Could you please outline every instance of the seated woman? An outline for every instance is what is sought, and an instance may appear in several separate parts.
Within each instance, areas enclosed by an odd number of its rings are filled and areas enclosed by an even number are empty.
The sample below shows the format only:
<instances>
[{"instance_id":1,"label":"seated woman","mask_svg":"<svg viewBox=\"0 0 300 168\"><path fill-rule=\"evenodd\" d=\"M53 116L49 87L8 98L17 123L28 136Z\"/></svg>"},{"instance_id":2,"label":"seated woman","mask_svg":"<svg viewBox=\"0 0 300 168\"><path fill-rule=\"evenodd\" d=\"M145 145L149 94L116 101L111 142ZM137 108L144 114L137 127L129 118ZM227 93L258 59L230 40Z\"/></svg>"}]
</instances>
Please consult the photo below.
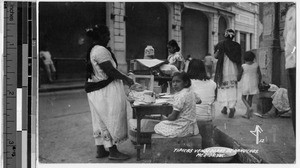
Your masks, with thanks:
<instances>
[{"instance_id":1,"label":"seated woman","mask_svg":"<svg viewBox=\"0 0 300 168\"><path fill-rule=\"evenodd\" d=\"M263 115L264 118L274 117L278 117L280 116L285 117L289 117L291 113L290 108L288 97L288 94L287 89L283 88L277 88L276 91L271 97L273 99L272 102L272 107L268 112Z\"/></svg>"},{"instance_id":2,"label":"seated woman","mask_svg":"<svg viewBox=\"0 0 300 168\"><path fill-rule=\"evenodd\" d=\"M194 59L190 61L187 73L191 79L192 86L191 86L196 95L201 99L202 103L200 104L196 104L196 118L199 130L202 137L202 146L206 148L207 147L213 146L212 133L213 135L213 127L212 120L214 119L215 113L215 104L214 106L216 90L217 87L215 82L208 77L206 71L204 63L200 60L198 59Z\"/></svg>"},{"instance_id":3,"label":"seated woman","mask_svg":"<svg viewBox=\"0 0 300 168\"><path fill-rule=\"evenodd\" d=\"M195 96L194 92L190 88L191 84L191 80L185 72L175 72L172 78L172 84L174 91L175 89L173 108L173 112L167 117L163 115L162 121L156 125L155 124L154 130L156 133L170 138L190 136L199 134L198 127L196 121L196 102L200 103L202 101Z\"/></svg>"}]
</instances>

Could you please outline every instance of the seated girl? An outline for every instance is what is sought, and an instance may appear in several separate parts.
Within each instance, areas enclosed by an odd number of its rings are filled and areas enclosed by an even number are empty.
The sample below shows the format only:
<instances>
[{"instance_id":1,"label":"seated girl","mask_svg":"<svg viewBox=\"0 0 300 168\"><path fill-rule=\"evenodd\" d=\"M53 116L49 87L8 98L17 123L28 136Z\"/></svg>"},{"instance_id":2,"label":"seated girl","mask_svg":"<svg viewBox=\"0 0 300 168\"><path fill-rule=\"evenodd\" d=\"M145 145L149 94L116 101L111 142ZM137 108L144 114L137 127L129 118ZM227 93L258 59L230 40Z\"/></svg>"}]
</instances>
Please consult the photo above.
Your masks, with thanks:
<instances>
[{"instance_id":1,"label":"seated girl","mask_svg":"<svg viewBox=\"0 0 300 168\"><path fill-rule=\"evenodd\" d=\"M216 96L216 89L217 87L215 82L208 77L206 71L204 62L198 59L194 59L190 61L187 73L191 79L192 86L191 87L197 96L201 99L202 103L200 104L196 104L196 118L200 134L201 134L202 138L202 144L204 148L208 147L213 146L212 133L213 135L213 127L212 120L214 119L215 115L215 104L214 104Z\"/></svg>"},{"instance_id":2,"label":"seated girl","mask_svg":"<svg viewBox=\"0 0 300 168\"><path fill-rule=\"evenodd\" d=\"M164 116L163 117L161 122L154 126L154 131L158 134L172 138L177 137L182 137L200 134L198 128L196 121L196 102L200 103L202 101L197 97L196 97L194 93L190 88L191 84L191 80L185 72L175 72L172 78L172 85L175 92L174 96L173 111L168 117Z\"/></svg>"}]
</instances>

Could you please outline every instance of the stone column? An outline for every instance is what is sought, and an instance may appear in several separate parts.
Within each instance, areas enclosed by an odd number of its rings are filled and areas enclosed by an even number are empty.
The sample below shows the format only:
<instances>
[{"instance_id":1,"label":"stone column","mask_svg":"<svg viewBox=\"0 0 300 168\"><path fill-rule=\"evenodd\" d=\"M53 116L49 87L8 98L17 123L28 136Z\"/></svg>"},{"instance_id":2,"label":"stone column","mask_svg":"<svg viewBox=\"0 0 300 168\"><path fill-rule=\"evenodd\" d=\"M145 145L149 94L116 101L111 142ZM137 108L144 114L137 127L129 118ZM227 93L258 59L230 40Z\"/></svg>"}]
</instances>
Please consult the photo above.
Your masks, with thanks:
<instances>
[{"instance_id":1,"label":"stone column","mask_svg":"<svg viewBox=\"0 0 300 168\"><path fill-rule=\"evenodd\" d=\"M262 76L263 76L262 80L268 83L273 83L280 87L281 78L280 80L281 65L283 61L281 57L281 53L279 33L279 27L278 16L279 14L278 3L260 3L260 14L259 18L263 26L263 30L262 34L260 38L260 45L257 54L258 62L260 66L262 72Z\"/></svg>"},{"instance_id":2,"label":"stone column","mask_svg":"<svg viewBox=\"0 0 300 168\"><path fill-rule=\"evenodd\" d=\"M239 43L240 45L240 31L236 30L236 32L235 41Z\"/></svg>"},{"instance_id":3,"label":"stone column","mask_svg":"<svg viewBox=\"0 0 300 168\"><path fill-rule=\"evenodd\" d=\"M218 29L219 19L219 15L216 13L213 14L213 19L212 21L214 33L212 37L213 45L213 46L217 44L218 42L218 32L219 34Z\"/></svg>"},{"instance_id":4,"label":"stone column","mask_svg":"<svg viewBox=\"0 0 300 168\"><path fill-rule=\"evenodd\" d=\"M110 21L111 40L110 43L112 49L115 55L119 65L118 69L123 72L127 73L126 53L126 33L125 27L126 29L124 17L125 15L125 2L113 2L108 5L110 9L108 14Z\"/></svg>"},{"instance_id":5,"label":"stone column","mask_svg":"<svg viewBox=\"0 0 300 168\"><path fill-rule=\"evenodd\" d=\"M172 32L171 35L171 39L172 39L176 40L180 48L182 48L182 35L181 26L182 28L181 14L182 8L180 4L176 3L174 3L173 9L174 13L173 11L173 16L171 16L172 19L171 24L172 22L171 29L172 29L171 32Z\"/></svg>"},{"instance_id":6,"label":"stone column","mask_svg":"<svg viewBox=\"0 0 300 168\"><path fill-rule=\"evenodd\" d=\"M250 33L247 33L246 36L246 51L250 50L251 49L251 45L250 42L251 44L250 36L251 38Z\"/></svg>"},{"instance_id":7,"label":"stone column","mask_svg":"<svg viewBox=\"0 0 300 168\"><path fill-rule=\"evenodd\" d=\"M207 15L205 16L208 16L208 23L209 21L208 26L208 52L212 54L213 54L214 50L214 37L216 33L216 28L214 26L214 15L211 13L207 13L203 12Z\"/></svg>"}]
</instances>

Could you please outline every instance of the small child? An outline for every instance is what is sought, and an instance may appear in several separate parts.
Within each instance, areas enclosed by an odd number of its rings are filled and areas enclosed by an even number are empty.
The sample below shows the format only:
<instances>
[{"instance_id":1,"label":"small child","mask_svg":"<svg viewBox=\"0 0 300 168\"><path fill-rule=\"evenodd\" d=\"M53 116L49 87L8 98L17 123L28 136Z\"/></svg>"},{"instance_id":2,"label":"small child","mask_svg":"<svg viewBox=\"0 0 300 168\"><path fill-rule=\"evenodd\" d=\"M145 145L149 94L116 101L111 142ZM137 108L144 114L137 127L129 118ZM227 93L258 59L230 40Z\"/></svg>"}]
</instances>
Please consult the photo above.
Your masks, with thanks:
<instances>
[{"instance_id":1,"label":"small child","mask_svg":"<svg viewBox=\"0 0 300 168\"><path fill-rule=\"evenodd\" d=\"M248 118L252 117L253 109L251 109L252 103L252 99L254 95L259 93L258 85L261 83L261 74L260 69L258 63L254 62L255 56L254 52L248 51L246 53L245 51L244 59L245 63L242 66L241 72L239 75L239 80L241 77L242 85L242 100L246 106L247 108L247 110L245 115L243 115L244 118Z\"/></svg>"},{"instance_id":2,"label":"small child","mask_svg":"<svg viewBox=\"0 0 300 168\"><path fill-rule=\"evenodd\" d=\"M42 60L44 64L45 69L47 74L48 80L51 84L53 81L52 75L56 73L56 69L52 60L50 52L48 50L46 45L42 45L40 48L40 51L39 56Z\"/></svg>"},{"instance_id":3,"label":"small child","mask_svg":"<svg viewBox=\"0 0 300 168\"><path fill-rule=\"evenodd\" d=\"M194 135L199 134L199 131L196 120L196 103L202 101L197 96L196 98L194 92L190 89L191 81L188 75L184 72L175 72L172 78L172 85L175 92L174 96L173 111L168 117L163 116L162 121L156 125L155 124L154 131L158 134L172 138L177 137L182 137Z\"/></svg>"}]
</instances>

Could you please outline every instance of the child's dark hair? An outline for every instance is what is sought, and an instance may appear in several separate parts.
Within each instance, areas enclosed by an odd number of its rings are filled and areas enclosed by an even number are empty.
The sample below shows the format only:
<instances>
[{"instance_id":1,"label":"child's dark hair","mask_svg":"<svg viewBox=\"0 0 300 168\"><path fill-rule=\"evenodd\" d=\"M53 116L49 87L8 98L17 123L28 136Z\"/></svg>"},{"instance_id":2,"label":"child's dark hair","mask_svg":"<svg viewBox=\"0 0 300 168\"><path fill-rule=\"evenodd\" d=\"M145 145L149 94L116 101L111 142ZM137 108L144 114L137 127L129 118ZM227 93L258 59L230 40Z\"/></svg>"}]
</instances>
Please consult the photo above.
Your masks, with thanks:
<instances>
[{"instance_id":1,"label":"child's dark hair","mask_svg":"<svg viewBox=\"0 0 300 168\"><path fill-rule=\"evenodd\" d=\"M180 78L185 83L187 83L187 85L183 87L185 88L189 88L191 85L191 80L188 74L184 72L175 72L172 77L173 78L176 76Z\"/></svg>"},{"instance_id":2,"label":"child's dark hair","mask_svg":"<svg viewBox=\"0 0 300 168\"><path fill-rule=\"evenodd\" d=\"M254 53L250 51L246 51L244 55L244 61L254 61L255 58L255 54Z\"/></svg>"},{"instance_id":3,"label":"child's dark hair","mask_svg":"<svg viewBox=\"0 0 300 168\"><path fill-rule=\"evenodd\" d=\"M194 59L192 60L191 60L188 66L187 74L189 75L190 79L209 80L210 79L207 75L204 63L202 63L204 62L198 59Z\"/></svg>"},{"instance_id":4,"label":"child's dark hair","mask_svg":"<svg viewBox=\"0 0 300 168\"><path fill-rule=\"evenodd\" d=\"M167 45L168 45L175 48L175 52L179 52L180 50L180 48L177 42L173 39L169 41Z\"/></svg>"}]
</instances>

